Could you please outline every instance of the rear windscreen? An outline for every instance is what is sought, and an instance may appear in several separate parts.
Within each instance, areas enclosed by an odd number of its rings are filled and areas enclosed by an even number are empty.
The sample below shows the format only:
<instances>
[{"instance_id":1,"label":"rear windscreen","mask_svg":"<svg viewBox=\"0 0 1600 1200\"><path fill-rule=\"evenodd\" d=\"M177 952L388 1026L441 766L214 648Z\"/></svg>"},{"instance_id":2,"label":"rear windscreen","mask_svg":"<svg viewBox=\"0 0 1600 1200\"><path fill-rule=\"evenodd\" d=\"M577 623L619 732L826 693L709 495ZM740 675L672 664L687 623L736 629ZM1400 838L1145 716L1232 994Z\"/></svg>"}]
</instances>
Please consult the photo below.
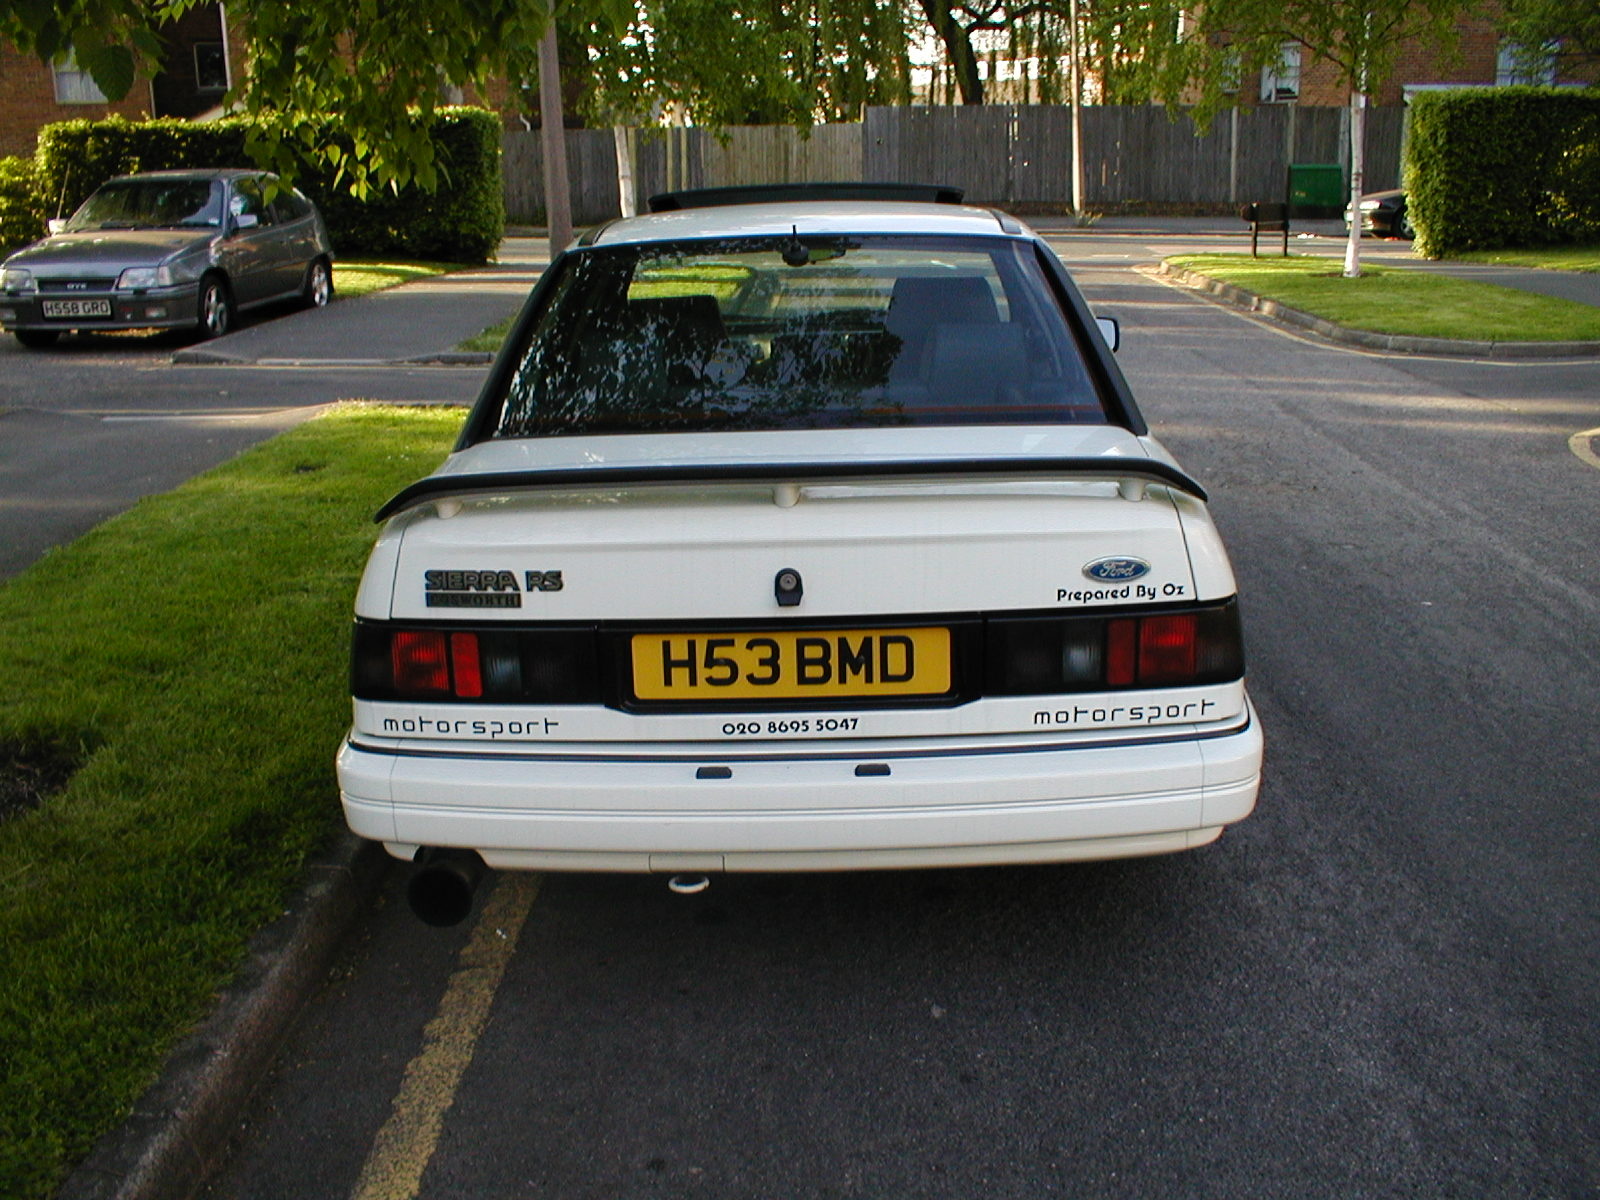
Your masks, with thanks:
<instances>
[{"instance_id":1,"label":"rear windscreen","mask_svg":"<svg viewBox=\"0 0 1600 1200\"><path fill-rule=\"evenodd\" d=\"M1073 335L1029 244L1005 238L788 238L601 248L570 254L527 335L494 424L494 437L669 431L738 431L910 425L1106 423L1104 408Z\"/></svg>"}]
</instances>

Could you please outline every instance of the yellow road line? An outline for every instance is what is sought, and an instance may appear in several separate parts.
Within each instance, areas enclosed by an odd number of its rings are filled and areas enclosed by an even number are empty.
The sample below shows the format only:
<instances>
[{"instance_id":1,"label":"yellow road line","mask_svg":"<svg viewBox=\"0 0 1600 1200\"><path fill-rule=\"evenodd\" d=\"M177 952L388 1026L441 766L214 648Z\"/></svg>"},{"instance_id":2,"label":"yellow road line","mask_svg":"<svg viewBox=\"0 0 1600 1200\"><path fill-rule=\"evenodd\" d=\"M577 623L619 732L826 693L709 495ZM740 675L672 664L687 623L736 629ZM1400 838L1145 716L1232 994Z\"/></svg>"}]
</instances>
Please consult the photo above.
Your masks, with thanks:
<instances>
[{"instance_id":1,"label":"yellow road line","mask_svg":"<svg viewBox=\"0 0 1600 1200\"><path fill-rule=\"evenodd\" d=\"M1569 448L1580 460L1593 467L1600 470L1600 453L1597 453L1593 443L1595 439L1600 439L1600 428L1596 428L1574 434L1569 440Z\"/></svg>"},{"instance_id":2,"label":"yellow road line","mask_svg":"<svg viewBox=\"0 0 1600 1200\"><path fill-rule=\"evenodd\" d=\"M352 1195L353 1200L415 1200L424 1174L437 1146L445 1115L452 1104L487 1018L499 985L538 890L539 877L518 871L503 875L485 905L436 1012L425 1029L423 1048L407 1067L388 1120L379 1131Z\"/></svg>"}]
</instances>

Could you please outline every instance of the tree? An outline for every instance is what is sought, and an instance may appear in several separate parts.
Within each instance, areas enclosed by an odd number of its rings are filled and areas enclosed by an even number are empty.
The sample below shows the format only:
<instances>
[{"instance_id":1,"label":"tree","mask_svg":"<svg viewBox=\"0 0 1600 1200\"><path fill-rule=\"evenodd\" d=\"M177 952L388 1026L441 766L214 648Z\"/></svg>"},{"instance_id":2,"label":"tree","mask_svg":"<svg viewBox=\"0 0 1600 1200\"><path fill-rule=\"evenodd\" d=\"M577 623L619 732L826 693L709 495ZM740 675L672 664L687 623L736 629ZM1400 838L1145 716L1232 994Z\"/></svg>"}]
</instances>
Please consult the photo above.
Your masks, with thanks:
<instances>
[{"instance_id":1,"label":"tree","mask_svg":"<svg viewBox=\"0 0 1600 1200\"><path fill-rule=\"evenodd\" d=\"M977 5L960 3L955 0L918 0L921 11L942 45L963 104L982 104L985 100L983 82L972 44L972 34L981 30L995 31L1012 29L1013 20L1005 5L998 3Z\"/></svg>"},{"instance_id":2,"label":"tree","mask_svg":"<svg viewBox=\"0 0 1600 1200\"><path fill-rule=\"evenodd\" d=\"M1505 0L1502 11L1501 30L1532 57L1549 62L1552 58L1559 74L1569 75L1600 63L1600 0Z\"/></svg>"},{"instance_id":3,"label":"tree","mask_svg":"<svg viewBox=\"0 0 1600 1200\"><path fill-rule=\"evenodd\" d=\"M1285 46L1294 45L1334 65L1350 97L1351 119L1350 197L1356 205L1364 185L1363 148L1367 97L1391 75L1402 47L1417 41L1453 47L1457 20L1473 0L1248 0L1209 0L1194 12L1194 23L1161 87L1164 98L1174 103L1186 89L1198 94L1201 121L1229 101L1223 85L1281 60ZM1360 275L1360 225L1354 220L1345 255L1344 275L1352 278Z\"/></svg>"},{"instance_id":4,"label":"tree","mask_svg":"<svg viewBox=\"0 0 1600 1200\"><path fill-rule=\"evenodd\" d=\"M908 95L909 64L905 23L897 0L750 0L735 7L724 0L637 0L626 23L615 26L589 20L577 35L587 42L592 71L590 86L585 89L584 115L599 124L649 123L669 105L686 120L711 128L739 124L790 124L804 126L823 121L856 119L863 104L897 103Z\"/></svg>"}]
</instances>

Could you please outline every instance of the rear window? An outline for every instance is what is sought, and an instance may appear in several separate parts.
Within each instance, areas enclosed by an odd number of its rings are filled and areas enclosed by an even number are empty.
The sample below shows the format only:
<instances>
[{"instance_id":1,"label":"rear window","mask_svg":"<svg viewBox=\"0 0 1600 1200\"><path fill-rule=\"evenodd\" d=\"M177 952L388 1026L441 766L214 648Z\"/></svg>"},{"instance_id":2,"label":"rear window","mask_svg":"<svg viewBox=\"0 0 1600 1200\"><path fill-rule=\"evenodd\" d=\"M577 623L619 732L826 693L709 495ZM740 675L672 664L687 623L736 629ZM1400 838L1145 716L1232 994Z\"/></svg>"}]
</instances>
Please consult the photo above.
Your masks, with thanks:
<instances>
[{"instance_id":1,"label":"rear window","mask_svg":"<svg viewBox=\"0 0 1600 1200\"><path fill-rule=\"evenodd\" d=\"M1105 411L1074 338L1027 242L977 238L785 238L600 248L571 255L528 334L494 424L495 438L665 431L722 431L967 424L1106 423Z\"/></svg>"}]
</instances>

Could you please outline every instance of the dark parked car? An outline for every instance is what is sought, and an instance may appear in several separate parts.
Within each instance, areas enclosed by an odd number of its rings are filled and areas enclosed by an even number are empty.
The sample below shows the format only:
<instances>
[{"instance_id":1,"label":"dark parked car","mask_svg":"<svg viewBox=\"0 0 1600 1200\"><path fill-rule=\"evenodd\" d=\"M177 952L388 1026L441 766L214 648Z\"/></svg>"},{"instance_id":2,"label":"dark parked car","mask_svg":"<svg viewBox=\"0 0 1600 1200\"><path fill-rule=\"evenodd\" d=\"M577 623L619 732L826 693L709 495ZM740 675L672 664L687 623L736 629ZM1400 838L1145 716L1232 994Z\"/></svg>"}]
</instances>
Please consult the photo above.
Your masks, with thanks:
<instances>
[{"instance_id":1,"label":"dark parked car","mask_svg":"<svg viewBox=\"0 0 1600 1200\"><path fill-rule=\"evenodd\" d=\"M1361 226L1363 233L1407 239L1414 239L1414 231L1408 214L1406 193L1402 188L1363 195L1360 200ZM1351 221L1351 211L1347 205L1344 216L1347 230Z\"/></svg>"},{"instance_id":2,"label":"dark parked car","mask_svg":"<svg viewBox=\"0 0 1600 1200\"><path fill-rule=\"evenodd\" d=\"M332 251L323 220L309 200L271 175L250 169L156 172L119 177L104 184L65 222L52 222L51 235L6 258L0 283L0 325L28 347L49 346L65 331L108 331L147 328L188 328L204 339L228 333L238 311L293 297L318 308L332 299Z\"/></svg>"}]
</instances>

